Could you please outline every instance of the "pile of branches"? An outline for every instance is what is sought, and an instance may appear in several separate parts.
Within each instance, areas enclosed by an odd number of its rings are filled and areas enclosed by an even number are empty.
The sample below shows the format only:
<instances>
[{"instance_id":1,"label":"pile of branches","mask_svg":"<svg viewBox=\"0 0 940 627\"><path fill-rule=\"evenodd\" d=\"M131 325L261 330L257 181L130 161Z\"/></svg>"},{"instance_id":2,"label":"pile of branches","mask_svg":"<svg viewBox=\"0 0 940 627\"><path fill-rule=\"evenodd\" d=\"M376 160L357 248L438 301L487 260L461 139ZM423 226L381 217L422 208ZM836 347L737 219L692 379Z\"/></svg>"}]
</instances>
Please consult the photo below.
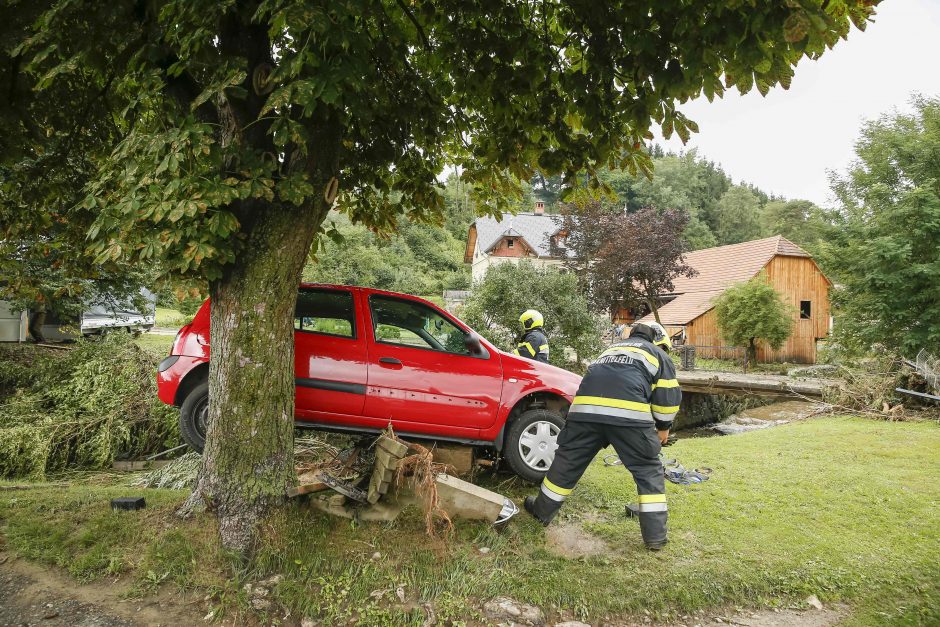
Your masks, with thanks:
<instances>
[{"instance_id":1,"label":"pile of branches","mask_svg":"<svg viewBox=\"0 0 940 627\"><path fill-rule=\"evenodd\" d=\"M157 469L137 476L131 482L131 486L148 488L191 489L195 483L202 459L200 453L190 452ZM343 467L343 463L340 449L328 441L307 435L295 439L294 451L298 475L322 471L337 472Z\"/></svg>"},{"instance_id":2,"label":"pile of branches","mask_svg":"<svg viewBox=\"0 0 940 627\"><path fill-rule=\"evenodd\" d=\"M178 445L179 435L175 411L158 401L153 371L154 357L136 346L128 336L115 334L99 340L81 340L69 351L42 351L32 346L17 348L27 359L16 359L18 354L5 347L0 363L0 378L3 395L0 399L0 477L25 477L42 480L52 473L75 470L96 470L110 468L115 459L141 457Z\"/></svg>"},{"instance_id":3,"label":"pile of branches","mask_svg":"<svg viewBox=\"0 0 940 627\"><path fill-rule=\"evenodd\" d=\"M885 353L858 361L851 366L841 366L839 373L839 384L828 388L824 394L824 400L833 412L853 414L886 420L908 420L936 416L939 405L922 402L911 396L905 396L896 391L897 388L923 390L929 387L923 375L912 362L889 353Z\"/></svg>"}]
</instances>

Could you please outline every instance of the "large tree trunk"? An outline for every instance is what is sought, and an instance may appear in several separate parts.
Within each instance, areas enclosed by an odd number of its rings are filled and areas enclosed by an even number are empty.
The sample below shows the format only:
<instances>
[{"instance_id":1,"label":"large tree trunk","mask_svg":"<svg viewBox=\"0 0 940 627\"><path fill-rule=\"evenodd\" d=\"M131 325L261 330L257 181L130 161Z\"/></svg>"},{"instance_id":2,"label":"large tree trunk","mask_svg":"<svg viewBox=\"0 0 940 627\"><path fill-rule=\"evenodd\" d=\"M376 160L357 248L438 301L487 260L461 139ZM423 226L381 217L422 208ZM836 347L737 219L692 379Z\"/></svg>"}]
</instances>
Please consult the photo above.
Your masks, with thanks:
<instances>
[{"instance_id":1,"label":"large tree trunk","mask_svg":"<svg viewBox=\"0 0 940 627\"><path fill-rule=\"evenodd\" d=\"M204 507L217 514L223 546L246 554L253 549L258 524L271 509L284 501L286 488L296 480L293 456L293 429L295 397L293 319L299 281L313 238L328 209L320 202L321 207L304 209L262 205L253 208L256 216L243 251L221 279L211 283L211 311L208 431L202 466L193 494L181 510L182 516Z\"/></svg>"}]
</instances>

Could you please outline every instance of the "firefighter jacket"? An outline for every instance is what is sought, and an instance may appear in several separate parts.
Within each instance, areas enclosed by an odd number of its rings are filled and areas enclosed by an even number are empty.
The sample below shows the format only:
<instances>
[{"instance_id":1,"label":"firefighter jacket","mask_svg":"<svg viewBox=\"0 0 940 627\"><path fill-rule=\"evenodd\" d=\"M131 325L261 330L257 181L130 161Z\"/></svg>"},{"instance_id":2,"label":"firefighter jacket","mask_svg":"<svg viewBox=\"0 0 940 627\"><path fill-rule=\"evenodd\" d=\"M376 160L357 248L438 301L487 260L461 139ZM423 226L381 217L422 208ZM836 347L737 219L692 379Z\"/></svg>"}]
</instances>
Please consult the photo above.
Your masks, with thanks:
<instances>
[{"instance_id":1,"label":"firefighter jacket","mask_svg":"<svg viewBox=\"0 0 940 627\"><path fill-rule=\"evenodd\" d=\"M518 343L517 348L512 352L520 356L546 363L549 361L549 347L547 337L542 329L537 327L526 332Z\"/></svg>"},{"instance_id":2,"label":"firefighter jacket","mask_svg":"<svg viewBox=\"0 0 940 627\"><path fill-rule=\"evenodd\" d=\"M583 379L568 413L567 421L595 422L623 426L647 426L655 423L657 430L669 429L679 408L681 393L672 361L664 351L641 337L634 336L609 347L599 358L592 363Z\"/></svg>"}]
</instances>

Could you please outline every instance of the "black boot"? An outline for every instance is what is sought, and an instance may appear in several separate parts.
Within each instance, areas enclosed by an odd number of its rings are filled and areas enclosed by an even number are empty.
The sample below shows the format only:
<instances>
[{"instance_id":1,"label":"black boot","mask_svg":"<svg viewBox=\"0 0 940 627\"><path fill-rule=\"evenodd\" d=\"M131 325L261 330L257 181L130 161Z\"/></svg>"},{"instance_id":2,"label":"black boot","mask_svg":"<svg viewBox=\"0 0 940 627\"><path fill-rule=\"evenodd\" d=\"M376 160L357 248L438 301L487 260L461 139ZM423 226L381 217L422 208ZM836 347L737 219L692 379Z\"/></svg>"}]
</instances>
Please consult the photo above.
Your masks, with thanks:
<instances>
[{"instance_id":1,"label":"black boot","mask_svg":"<svg viewBox=\"0 0 940 627\"><path fill-rule=\"evenodd\" d=\"M524 509L544 526L548 526L555 516L560 508L560 506L552 508L554 511L545 511L546 509L542 503L540 503L538 497L527 496L524 501Z\"/></svg>"},{"instance_id":2,"label":"black boot","mask_svg":"<svg viewBox=\"0 0 940 627\"><path fill-rule=\"evenodd\" d=\"M654 543L646 543L646 548L651 551L659 551L663 549L666 545L668 541L664 540L665 541Z\"/></svg>"}]
</instances>

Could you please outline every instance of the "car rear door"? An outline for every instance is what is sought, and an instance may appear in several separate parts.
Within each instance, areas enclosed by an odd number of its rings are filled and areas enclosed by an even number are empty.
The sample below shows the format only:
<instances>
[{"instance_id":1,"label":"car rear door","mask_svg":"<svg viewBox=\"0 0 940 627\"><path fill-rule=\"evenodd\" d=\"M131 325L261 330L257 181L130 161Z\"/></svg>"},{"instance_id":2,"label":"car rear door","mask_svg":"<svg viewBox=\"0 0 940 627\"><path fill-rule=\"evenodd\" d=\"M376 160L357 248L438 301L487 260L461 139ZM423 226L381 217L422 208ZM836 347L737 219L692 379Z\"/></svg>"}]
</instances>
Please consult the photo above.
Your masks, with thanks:
<instances>
[{"instance_id":1,"label":"car rear door","mask_svg":"<svg viewBox=\"0 0 940 627\"><path fill-rule=\"evenodd\" d=\"M481 429L491 426L496 419L502 391L502 366L499 354L495 352L479 356L471 355L465 344L468 331L440 310L415 300L383 294L369 294L367 312L370 319L369 379L364 413L371 418L392 422L398 430L452 437L473 439Z\"/></svg>"},{"instance_id":2,"label":"car rear door","mask_svg":"<svg viewBox=\"0 0 940 627\"><path fill-rule=\"evenodd\" d=\"M333 422L342 421L344 416L361 416L364 407L367 378L367 336L356 306L358 290L337 288L303 287L299 291L294 320L295 336L296 416L302 420Z\"/></svg>"}]
</instances>

